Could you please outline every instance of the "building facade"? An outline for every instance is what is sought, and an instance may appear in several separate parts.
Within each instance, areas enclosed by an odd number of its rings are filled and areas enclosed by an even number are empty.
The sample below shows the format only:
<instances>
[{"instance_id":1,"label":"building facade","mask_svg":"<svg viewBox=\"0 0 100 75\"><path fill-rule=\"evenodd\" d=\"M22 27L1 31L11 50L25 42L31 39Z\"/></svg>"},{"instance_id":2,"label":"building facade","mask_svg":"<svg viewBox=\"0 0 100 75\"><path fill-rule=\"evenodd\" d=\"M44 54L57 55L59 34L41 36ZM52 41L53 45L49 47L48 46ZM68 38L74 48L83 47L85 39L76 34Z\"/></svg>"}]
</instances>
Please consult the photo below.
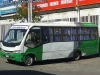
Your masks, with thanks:
<instances>
[{"instance_id":1,"label":"building facade","mask_svg":"<svg viewBox=\"0 0 100 75\"><path fill-rule=\"evenodd\" d=\"M18 5L20 5L20 1L18 0L0 0L0 24L4 24L11 23L11 22L14 23L14 20L12 18L13 14L14 16L16 12L17 12L16 7Z\"/></svg>"},{"instance_id":2,"label":"building facade","mask_svg":"<svg viewBox=\"0 0 100 75\"><path fill-rule=\"evenodd\" d=\"M13 24L14 23L16 22L12 19L13 14L14 16L16 12L16 5L19 5L21 3L17 0L0 0L0 40L3 40L4 38L4 37L9 29Z\"/></svg>"},{"instance_id":3,"label":"building facade","mask_svg":"<svg viewBox=\"0 0 100 75\"><path fill-rule=\"evenodd\" d=\"M41 21L43 22L47 22L62 21L77 22L77 21L86 22L92 22L96 24L99 24L99 18L100 6L99 2L100 4L100 0L93 0L91 1L87 0L89 1L85 0L48 0L48 3L38 3L36 4L42 8L42 13L41 11L42 17Z\"/></svg>"}]
</instances>

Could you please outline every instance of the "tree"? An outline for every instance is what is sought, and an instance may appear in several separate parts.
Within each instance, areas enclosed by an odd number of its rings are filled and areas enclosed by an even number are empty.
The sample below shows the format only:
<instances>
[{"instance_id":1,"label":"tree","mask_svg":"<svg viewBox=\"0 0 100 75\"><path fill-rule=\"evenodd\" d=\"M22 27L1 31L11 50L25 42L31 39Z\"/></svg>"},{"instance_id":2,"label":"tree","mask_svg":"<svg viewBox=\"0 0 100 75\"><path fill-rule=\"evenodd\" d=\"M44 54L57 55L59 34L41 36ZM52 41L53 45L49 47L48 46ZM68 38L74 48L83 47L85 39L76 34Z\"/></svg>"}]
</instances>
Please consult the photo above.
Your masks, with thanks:
<instances>
[{"instance_id":1,"label":"tree","mask_svg":"<svg viewBox=\"0 0 100 75\"><path fill-rule=\"evenodd\" d=\"M16 11L16 13L13 17L14 20L16 21L21 20L21 22L29 21L28 20L28 4L26 3L24 3L20 6L22 7L16 6L17 13ZM32 18L33 22L39 22L41 20L42 16L41 17L40 12L41 8L37 6L34 6L33 10L32 11Z\"/></svg>"}]
</instances>

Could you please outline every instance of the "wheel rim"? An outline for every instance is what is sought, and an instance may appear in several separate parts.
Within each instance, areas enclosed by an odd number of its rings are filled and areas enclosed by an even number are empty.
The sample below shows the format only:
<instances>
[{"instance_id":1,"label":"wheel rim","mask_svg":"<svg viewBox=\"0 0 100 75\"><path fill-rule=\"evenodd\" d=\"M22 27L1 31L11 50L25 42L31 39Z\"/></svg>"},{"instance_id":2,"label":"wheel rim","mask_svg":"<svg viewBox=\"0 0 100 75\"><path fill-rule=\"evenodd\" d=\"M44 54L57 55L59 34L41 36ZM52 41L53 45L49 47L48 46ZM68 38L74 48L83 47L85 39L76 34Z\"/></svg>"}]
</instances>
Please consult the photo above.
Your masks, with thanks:
<instances>
[{"instance_id":1,"label":"wheel rim","mask_svg":"<svg viewBox=\"0 0 100 75\"><path fill-rule=\"evenodd\" d=\"M25 59L24 64L25 62L25 65L29 66L33 64L33 58L29 56L28 55Z\"/></svg>"},{"instance_id":2,"label":"wheel rim","mask_svg":"<svg viewBox=\"0 0 100 75\"><path fill-rule=\"evenodd\" d=\"M80 55L77 51L74 56L75 60L79 60L80 59Z\"/></svg>"}]
</instances>

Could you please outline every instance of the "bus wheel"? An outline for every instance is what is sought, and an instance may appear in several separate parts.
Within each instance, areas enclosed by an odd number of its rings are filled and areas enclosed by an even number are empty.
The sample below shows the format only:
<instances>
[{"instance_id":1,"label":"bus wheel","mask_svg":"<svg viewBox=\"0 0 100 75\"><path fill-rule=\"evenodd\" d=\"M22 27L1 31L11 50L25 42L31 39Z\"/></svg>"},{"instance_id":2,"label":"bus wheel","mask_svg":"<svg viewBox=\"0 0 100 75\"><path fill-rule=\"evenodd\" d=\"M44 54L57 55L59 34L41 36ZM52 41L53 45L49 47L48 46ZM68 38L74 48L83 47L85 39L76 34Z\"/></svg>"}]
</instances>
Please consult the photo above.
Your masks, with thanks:
<instances>
[{"instance_id":1,"label":"bus wheel","mask_svg":"<svg viewBox=\"0 0 100 75\"><path fill-rule=\"evenodd\" d=\"M29 56L26 56L24 61L24 65L29 66L33 65L34 59L33 57L28 55Z\"/></svg>"},{"instance_id":2,"label":"bus wheel","mask_svg":"<svg viewBox=\"0 0 100 75\"><path fill-rule=\"evenodd\" d=\"M77 52L74 53L73 59L76 61L80 59L81 57L81 53L77 51Z\"/></svg>"}]
</instances>

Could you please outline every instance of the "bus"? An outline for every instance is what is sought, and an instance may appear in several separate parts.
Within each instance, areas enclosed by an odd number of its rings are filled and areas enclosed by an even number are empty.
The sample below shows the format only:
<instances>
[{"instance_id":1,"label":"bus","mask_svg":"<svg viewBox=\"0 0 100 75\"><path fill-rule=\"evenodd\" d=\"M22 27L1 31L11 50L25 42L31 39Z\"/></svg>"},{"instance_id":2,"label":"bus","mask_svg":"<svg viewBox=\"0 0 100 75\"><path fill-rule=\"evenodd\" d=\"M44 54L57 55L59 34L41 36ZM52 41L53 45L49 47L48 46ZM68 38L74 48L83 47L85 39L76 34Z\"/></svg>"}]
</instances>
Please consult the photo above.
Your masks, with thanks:
<instances>
[{"instance_id":1,"label":"bus","mask_svg":"<svg viewBox=\"0 0 100 75\"><path fill-rule=\"evenodd\" d=\"M97 54L99 53L99 43L98 30L98 26L90 22L54 22L52 23L20 23L12 25L11 27L2 41L1 44L0 56L7 59L7 61L11 63L12 61L15 62L21 62L25 64L27 66L31 66L36 61L51 60L55 59L68 58L73 58L74 60L78 60L83 56L85 56Z\"/></svg>"}]
</instances>

